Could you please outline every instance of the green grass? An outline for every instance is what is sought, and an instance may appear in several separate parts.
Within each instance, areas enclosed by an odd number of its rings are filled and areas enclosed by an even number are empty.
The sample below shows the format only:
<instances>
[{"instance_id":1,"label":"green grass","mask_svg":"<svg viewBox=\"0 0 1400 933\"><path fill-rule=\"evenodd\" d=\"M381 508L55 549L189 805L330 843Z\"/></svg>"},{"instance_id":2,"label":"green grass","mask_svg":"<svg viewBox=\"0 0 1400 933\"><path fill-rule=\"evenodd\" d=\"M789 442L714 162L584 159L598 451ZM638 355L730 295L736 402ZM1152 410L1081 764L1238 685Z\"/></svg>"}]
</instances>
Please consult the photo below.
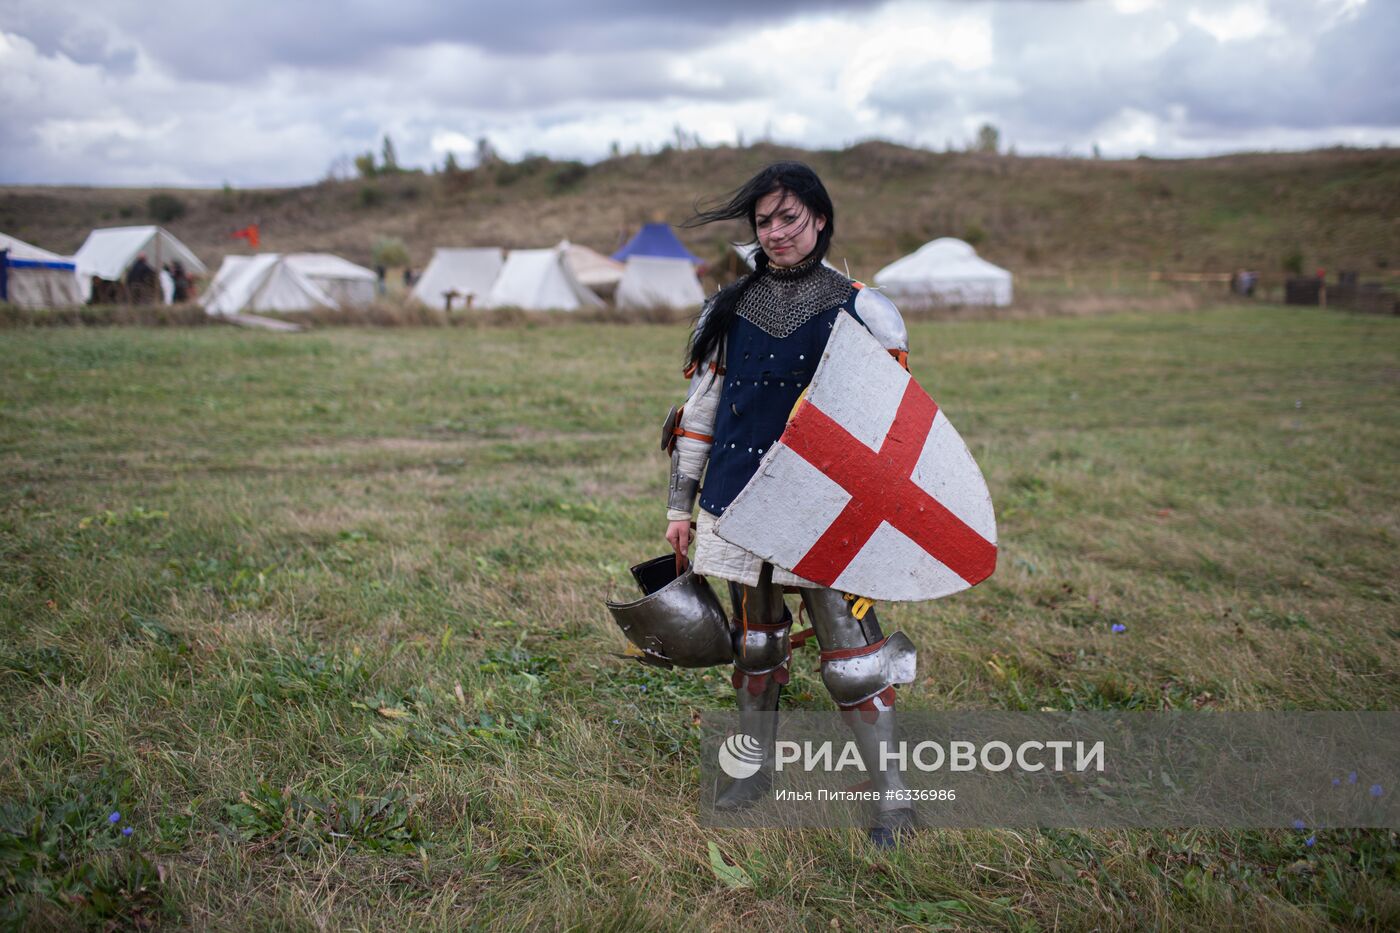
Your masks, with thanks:
<instances>
[{"instance_id":1,"label":"green grass","mask_svg":"<svg viewBox=\"0 0 1400 933\"><path fill-rule=\"evenodd\" d=\"M873 853L856 831L722 832L698 826L696 712L731 704L726 671L667 673L625 664L602 599L629 591L627 565L662 552L664 461L654 447L657 424L686 387L679 373L683 327L562 325L511 329L335 330L288 337L224 329L44 329L0 334L0 701L0 916L12 927L407 928L906 928L911 929L1394 928L1400 921L1400 848L1391 832L1320 831L1312 848L1295 832L924 832L898 854ZM974 591L937 603L881 609L920 646L920 681L900 699L912 709L1395 709L1400 698L1400 586L1393 563L1400 536L1400 321L1299 309L1235 307L1186 313L913 325L911 365L974 449L997 503L1002 550L998 574ZM796 705L829 708L807 655L793 676ZM748 885L711 863L710 842Z\"/></svg>"}]
</instances>

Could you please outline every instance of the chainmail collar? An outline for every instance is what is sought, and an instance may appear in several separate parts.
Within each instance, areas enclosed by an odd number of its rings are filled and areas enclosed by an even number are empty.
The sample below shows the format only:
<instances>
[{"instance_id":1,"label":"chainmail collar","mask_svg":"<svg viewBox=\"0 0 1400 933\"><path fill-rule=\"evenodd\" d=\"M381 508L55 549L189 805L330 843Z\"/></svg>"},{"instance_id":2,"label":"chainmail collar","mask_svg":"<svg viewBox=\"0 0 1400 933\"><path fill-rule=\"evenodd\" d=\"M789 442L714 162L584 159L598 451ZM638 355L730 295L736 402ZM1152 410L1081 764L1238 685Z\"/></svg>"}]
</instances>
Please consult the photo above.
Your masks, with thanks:
<instances>
[{"instance_id":1,"label":"chainmail collar","mask_svg":"<svg viewBox=\"0 0 1400 933\"><path fill-rule=\"evenodd\" d=\"M849 299L853 287L849 279L836 270L822 264L819 258L813 257L795 266L786 268L770 267L751 284L739 302L737 314L775 338L787 337L817 314L844 303Z\"/></svg>"},{"instance_id":2,"label":"chainmail collar","mask_svg":"<svg viewBox=\"0 0 1400 933\"><path fill-rule=\"evenodd\" d=\"M774 266L770 264L767 268L767 274L779 280L795 281L812 273L821 265L821 260L815 256L810 256L794 266L786 267Z\"/></svg>"}]
</instances>

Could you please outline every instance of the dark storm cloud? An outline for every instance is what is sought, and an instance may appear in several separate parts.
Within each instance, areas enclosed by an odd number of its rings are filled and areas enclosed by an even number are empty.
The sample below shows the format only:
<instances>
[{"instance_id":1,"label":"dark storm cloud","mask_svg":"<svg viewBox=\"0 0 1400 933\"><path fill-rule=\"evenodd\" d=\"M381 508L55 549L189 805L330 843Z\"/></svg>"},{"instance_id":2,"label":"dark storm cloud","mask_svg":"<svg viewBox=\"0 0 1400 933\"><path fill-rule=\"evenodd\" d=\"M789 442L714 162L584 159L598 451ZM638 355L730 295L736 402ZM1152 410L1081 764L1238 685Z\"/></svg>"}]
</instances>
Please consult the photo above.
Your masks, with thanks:
<instances>
[{"instance_id":1,"label":"dark storm cloud","mask_svg":"<svg viewBox=\"0 0 1400 933\"><path fill-rule=\"evenodd\" d=\"M88 15L74 15L57 4L34 3L30 0L11 0L0 4L0 30L27 37L47 54L61 53L76 63L99 65L116 76L128 76L134 69L138 51L132 43L121 40L102 18Z\"/></svg>"},{"instance_id":2,"label":"dark storm cloud","mask_svg":"<svg viewBox=\"0 0 1400 933\"><path fill-rule=\"evenodd\" d=\"M992 121L1021 152L1087 151L1097 141L1109 155L1185 155L1253 148L1291 148L1400 139L1400 60L1391 47L1400 30L1400 3L1389 0L1115 0L1068 2L925 0L778 0L765 4L724 0L680 6L637 0L529 0L500 4L365 0L176 4L169 0L0 0L0 114L12 131L0 135L0 181L270 184L312 180L392 135L404 165L439 165L449 151L468 159L483 135L510 159L532 151L564 158L599 159L612 149L652 149L686 131L711 143L763 137L817 148L873 137L924 145L967 142L982 121Z\"/></svg>"},{"instance_id":3,"label":"dark storm cloud","mask_svg":"<svg viewBox=\"0 0 1400 933\"><path fill-rule=\"evenodd\" d=\"M762 3L716 0L695 5L636 0L476 2L457 4L419 0L309 0L247 0L234 6L120 0L97 7L74 0L13 0L6 30L26 36L45 54L68 50L74 32L104 21L116 22L140 40L146 54L184 78L227 81L247 80L272 67L337 68L372 65L386 49L409 49L433 43L452 43L501 55L534 56L564 49L590 52L695 48L744 30L780 22L795 15L876 7L882 0L768 0Z\"/></svg>"},{"instance_id":4,"label":"dark storm cloud","mask_svg":"<svg viewBox=\"0 0 1400 933\"><path fill-rule=\"evenodd\" d=\"M445 107L507 112L528 108L602 101L612 103L680 98L695 100L732 100L755 93L755 88L733 80L727 75L715 75L712 82L701 85L673 73L674 57L662 52L646 50L612 54L586 54L560 53L531 59L527 67L503 67L502 58L464 53L451 45L424 51L407 51L386 55L381 62L392 74L414 73L419 100Z\"/></svg>"},{"instance_id":5,"label":"dark storm cloud","mask_svg":"<svg viewBox=\"0 0 1400 933\"><path fill-rule=\"evenodd\" d=\"M1309 17L1296 5L1283 5L1273 11L1287 32L1223 44L1199 29L1186 29L1178 43L1148 68L1138 65L1114 77L1132 84L1131 98L1138 107L1155 111L1172 104L1183 106L1192 122L1206 127L1244 129L1258 127L1310 128L1339 125L1386 125L1400 119L1400 58L1395 55L1394 37L1400 34L1400 4L1373 2L1360 9L1355 18L1316 35L1316 16Z\"/></svg>"},{"instance_id":6,"label":"dark storm cloud","mask_svg":"<svg viewBox=\"0 0 1400 933\"><path fill-rule=\"evenodd\" d=\"M1251 147L1249 131L1275 128L1305 130L1337 126L1394 126L1400 119L1400 57L1395 54L1394 37L1400 34L1400 4L1374 1L1329 25L1315 3L1293 1L1268 5L1272 25L1255 37L1223 42L1185 18L1181 6L1118 17L1106 8L1068 23L1060 10L1044 6L1010 5L993 8L996 65L992 75L966 76L943 64L896 66L870 95L870 103L886 113L917 123L937 122L959 112L985 113L1011 139L1079 141L1127 108L1177 123L1185 134L1239 136L1241 148Z\"/></svg>"}]
</instances>

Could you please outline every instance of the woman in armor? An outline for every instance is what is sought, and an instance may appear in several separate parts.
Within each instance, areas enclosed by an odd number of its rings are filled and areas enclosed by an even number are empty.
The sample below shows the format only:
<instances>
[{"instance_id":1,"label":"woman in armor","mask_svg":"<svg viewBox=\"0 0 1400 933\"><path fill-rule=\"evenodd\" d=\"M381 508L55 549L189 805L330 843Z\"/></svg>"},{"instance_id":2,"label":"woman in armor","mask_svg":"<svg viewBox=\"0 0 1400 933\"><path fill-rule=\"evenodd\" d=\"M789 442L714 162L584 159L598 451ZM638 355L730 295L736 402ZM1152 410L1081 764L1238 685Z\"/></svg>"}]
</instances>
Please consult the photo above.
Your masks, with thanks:
<instances>
[{"instance_id":1,"label":"woman in armor","mask_svg":"<svg viewBox=\"0 0 1400 933\"><path fill-rule=\"evenodd\" d=\"M692 390L674 430L666 537L678 554L685 554L692 541L692 513L697 497L700 506L694 531L694 572L702 576L728 580L736 628L733 682L743 730L767 748L765 765L754 777L736 780L716 796L715 807L736 810L769 793L779 697L789 677L792 617L783 602L784 588L796 588L820 645L823 682L851 728L865 763L879 762L879 742L893 740L894 684L910 681L914 649L902 632L885 636L868 601L814 584L716 536L715 523L756 471L766 451L777 439L815 371L837 317L843 311L857 319L903 364L907 357L907 332L892 302L823 263L835 229L835 208L816 172L800 162L778 162L762 170L720 205L697 214L690 226L731 219L746 221L755 236L754 271L716 294L704 307L694 329L687 358ZM870 836L877 845L890 845L914 823L900 774L871 766L871 779L880 797Z\"/></svg>"}]
</instances>

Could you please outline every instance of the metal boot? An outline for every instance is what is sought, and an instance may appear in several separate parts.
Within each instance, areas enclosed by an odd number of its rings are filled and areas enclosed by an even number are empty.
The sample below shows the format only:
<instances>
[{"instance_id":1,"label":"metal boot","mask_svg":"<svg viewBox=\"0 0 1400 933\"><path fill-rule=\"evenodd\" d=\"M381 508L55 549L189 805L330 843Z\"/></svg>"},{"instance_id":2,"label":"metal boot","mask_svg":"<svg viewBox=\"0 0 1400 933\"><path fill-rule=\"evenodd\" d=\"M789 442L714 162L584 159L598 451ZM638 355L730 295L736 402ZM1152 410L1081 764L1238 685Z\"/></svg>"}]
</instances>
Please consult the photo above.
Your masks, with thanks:
<instances>
[{"instance_id":1,"label":"metal boot","mask_svg":"<svg viewBox=\"0 0 1400 933\"><path fill-rule=\"evenodd\" d=\"M714 806L716 810L737 810L751 805L768 794L772 786L776 755L777 712L782 689L789 679L791 617L782 601L782 589L771 582L772 567L765 564L757 587L747 587L734 583L729 584L738 623L735 627L735 668L732 680L736 693L740 731L755 739L763 750L763 763L753 776L734 780L715 797Z\"/></svg>"},{"instance_id":2,"label":"metal boot","mask_svg":"<svg viewBox=\"0 0 1400 933\"><path fill-rule=\"evenodd\" d=\"M884 766L883 751L898 742L895 713L896 685L915 680L916 660L914 645L900 631L884 637L872 606L864 609L859 619L853 612L854 603L832 589L803 589L801 594L820 643L823 682L841 711L865 764L871 787L881 797L875 805L870 837L873 844L884 849L894 845L914 827L914 813L901 772Z\"/></svg>"}]
</instances>

